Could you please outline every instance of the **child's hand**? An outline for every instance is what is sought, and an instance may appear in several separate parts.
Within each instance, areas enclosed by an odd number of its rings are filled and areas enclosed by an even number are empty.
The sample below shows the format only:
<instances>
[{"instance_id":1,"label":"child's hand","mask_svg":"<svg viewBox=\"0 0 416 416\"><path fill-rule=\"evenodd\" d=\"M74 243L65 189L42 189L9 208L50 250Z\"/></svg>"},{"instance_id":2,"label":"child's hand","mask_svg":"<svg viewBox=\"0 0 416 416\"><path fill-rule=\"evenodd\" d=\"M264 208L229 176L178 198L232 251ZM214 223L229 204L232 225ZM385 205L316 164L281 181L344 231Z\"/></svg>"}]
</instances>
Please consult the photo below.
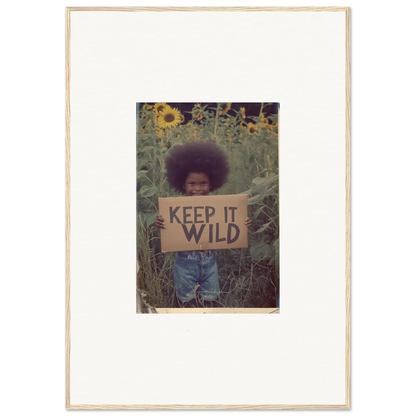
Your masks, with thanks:
<instances>
[{"instance_id":1,"label":"child's hand","mask_svg":"<svg viewBox=\"0 0 416 416\"><path fill-rule=\"evenodd\" d=\"M163 217L159 214L156 216L156 220L155 223L158 228L162 228L165 229L165 225Z\"/></svg>"},{"instance_id":2,"label":"child's hand","mask_svg":"<svg viewBox=\"0 0 416 416\"><path fill-rule=\"evenodd\" d=\"M252 222L250 218L247 218L245 221L245 225L248 227L250 227L252 224Z\"/></svg>"}]
</instances>

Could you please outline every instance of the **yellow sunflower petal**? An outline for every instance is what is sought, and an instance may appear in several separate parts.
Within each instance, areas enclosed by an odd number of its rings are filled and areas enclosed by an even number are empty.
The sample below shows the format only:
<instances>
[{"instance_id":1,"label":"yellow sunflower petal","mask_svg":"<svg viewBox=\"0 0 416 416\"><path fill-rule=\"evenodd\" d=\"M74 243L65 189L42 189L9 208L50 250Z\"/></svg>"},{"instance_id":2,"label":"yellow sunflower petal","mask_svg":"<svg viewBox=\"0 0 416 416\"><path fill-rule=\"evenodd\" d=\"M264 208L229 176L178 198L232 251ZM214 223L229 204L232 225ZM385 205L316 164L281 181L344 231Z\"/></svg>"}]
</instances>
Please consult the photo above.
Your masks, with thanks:
<instances>
[{"instance_id":1,"label":"yellow sunflower petal","mask_svg":"<svg viewBox=\"0 0 416 416\"><path fill-rule=\"evenodd\" d=\"M249 122L247 126L247 130L250 135L253 135L256 131L256 125L250 122Z\"/></svg>"},{"instance_id":2,"label":"yellow sunflower petal","mask_svg":"<svg viewBox=\"0 0 416 416\"><path fill-rule=\"evenodd\" d=\"M180 123L181 121L181 115L180 111L176 108L174 108L168 107L161 111L160 115L158 117L158 123L160 127L165 128L170 128L174 127Z\"/></svg>"},{"instance_id":3,"label":"yellow sunflower petal","mask_svg":"<svg viewBox=\"0 0 416 416\"><path fill-rule=\"evenodd\" d=\"M165 103L156 103L153 108L155 113L158 115L166 108L168 107L171 108Z\"/></svg>"}]
</instances>

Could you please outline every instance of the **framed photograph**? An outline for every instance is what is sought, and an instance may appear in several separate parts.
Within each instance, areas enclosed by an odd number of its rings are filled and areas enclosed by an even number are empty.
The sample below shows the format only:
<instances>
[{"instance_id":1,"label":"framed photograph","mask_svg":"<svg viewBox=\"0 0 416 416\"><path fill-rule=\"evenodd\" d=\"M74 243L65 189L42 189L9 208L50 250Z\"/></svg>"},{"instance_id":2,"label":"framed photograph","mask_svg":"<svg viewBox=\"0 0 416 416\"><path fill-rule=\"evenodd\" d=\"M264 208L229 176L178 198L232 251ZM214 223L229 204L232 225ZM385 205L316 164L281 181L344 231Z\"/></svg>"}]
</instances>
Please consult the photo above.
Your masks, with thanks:
<instances>
[{"instance_id":1,"label":"framed photograph","mask_svg":"<svg viewBox=\"0 0 416 416\"><path fill-rule=\"evenodd\" d=\"M278 103L137 103L136 121L137 233L137 313L278 313L280 300L279 285L278 139Z\"/></svg>"},{"instance_id":2,"label":"framed photograph","mask_svg":"<svg viewBox=\"0 0 416 416\"><path fill-rule=\"evenodd\" d=\"M348 8L141 8L129 7L105 8L69 7L66 11L66 405L67 409L350 409L350 14Z\"/></svg>"}]
</instances>

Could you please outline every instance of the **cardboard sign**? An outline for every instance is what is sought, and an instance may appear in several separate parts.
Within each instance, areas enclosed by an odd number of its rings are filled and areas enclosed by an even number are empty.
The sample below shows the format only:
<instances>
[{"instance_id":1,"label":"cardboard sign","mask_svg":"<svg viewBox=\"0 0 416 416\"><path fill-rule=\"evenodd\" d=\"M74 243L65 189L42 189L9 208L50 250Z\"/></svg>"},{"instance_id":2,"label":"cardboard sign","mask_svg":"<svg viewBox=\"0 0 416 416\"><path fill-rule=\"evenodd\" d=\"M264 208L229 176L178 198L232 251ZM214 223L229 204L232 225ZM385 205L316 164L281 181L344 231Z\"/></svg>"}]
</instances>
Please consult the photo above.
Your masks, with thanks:
<instances>
[{"instance_id":1,"label":"cardboard sign","mask_svg":"<svg viewBox=\"0 0 416 416\"><path fill-rule=\"evenodd\" d=\"M159 213L164 217L165 229L160 229L162 252L236 248L248 247L248 232L245 223L247 216L247 194L238 195L204 196L190 196L166 198L159 198Z\"/></svg>"}]
</instances>

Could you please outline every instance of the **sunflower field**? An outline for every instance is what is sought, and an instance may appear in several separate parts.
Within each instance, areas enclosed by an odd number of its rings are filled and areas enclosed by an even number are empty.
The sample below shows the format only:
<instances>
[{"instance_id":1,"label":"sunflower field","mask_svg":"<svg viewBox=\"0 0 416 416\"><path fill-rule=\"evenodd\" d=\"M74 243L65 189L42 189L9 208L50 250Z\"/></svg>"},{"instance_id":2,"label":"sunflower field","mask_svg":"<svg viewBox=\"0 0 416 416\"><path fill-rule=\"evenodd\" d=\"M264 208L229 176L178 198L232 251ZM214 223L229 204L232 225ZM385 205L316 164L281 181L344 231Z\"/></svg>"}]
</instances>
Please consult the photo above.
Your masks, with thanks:
<instances>
[{"instance_id":1,"label":"sunflower field","mask_svg":"<svg viewBox=\"0 0 416 416\"><path fill-rule=\"evenodd\" d=\"M155 220L158 213L158 197L182 196L168 186L164 161L171 148L191 140L202 140L215 141L228 155L230 170L228 182L212 195L248 194L248 215L253 222L249 230L249 247L245 249L235 249L217 250L217 260L221 293L218 301L222 307L235 308L276 308L279 303L279 210L278 147L278 103L137 103L136 107L137 243L137 305L158 308L176 307L173 279L174 271L174 253L162 253ZM137 312L143 311L137 306Z\"/></svg>"}]
</instances>

